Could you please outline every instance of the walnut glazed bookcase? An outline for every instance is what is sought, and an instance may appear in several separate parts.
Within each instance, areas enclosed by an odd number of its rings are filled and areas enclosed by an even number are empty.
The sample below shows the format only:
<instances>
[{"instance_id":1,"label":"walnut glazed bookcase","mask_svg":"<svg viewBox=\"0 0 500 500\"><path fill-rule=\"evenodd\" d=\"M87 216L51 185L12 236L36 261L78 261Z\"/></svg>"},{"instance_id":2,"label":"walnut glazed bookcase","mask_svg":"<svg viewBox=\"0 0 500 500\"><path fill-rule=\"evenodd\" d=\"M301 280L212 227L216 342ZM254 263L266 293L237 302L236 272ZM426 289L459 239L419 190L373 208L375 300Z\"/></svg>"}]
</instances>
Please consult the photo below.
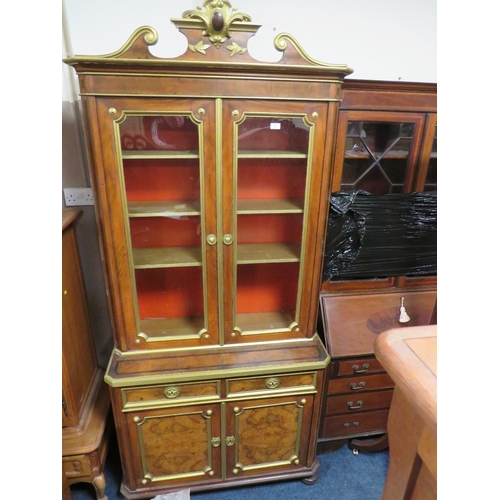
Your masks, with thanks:
<instances>
[{"instance_id":1,"label":"walnut glazed bookcase","mask_svg":"<svg viewBox=\"0 0 500 500\"><path fill-rule=\"evenodd\" d=\"M116 343L104 379L109 384L123 470L122 493L128 498L143 498L185 487L195 491L294 478L314 483L319 466L315 451L329 356L316 331L334 140L343 78L352 72L347 66L324 64L311 59L288 33L276 36L275 48L284 53L278 63L258 63L248 54L247 41L260 28L226 1L209 1L171 21L189 40L185 55L167 60L153 56L147 48L158 40L153 27L139 27L119 51L104 56L75 56L64 61L75 68L79 79L100 235Z\"/></svg>"}]
</instances>

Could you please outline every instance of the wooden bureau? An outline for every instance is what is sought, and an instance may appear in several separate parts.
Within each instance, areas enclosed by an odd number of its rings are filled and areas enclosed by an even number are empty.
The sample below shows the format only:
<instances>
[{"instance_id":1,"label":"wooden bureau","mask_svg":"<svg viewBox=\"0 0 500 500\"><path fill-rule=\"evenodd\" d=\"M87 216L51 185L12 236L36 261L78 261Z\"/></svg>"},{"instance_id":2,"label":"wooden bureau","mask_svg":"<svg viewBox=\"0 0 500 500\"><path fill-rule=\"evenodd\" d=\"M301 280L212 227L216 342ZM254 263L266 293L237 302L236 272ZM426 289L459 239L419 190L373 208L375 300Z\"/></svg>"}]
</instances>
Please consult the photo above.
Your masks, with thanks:
<instances>
[{"instance_id":1,"label":"wooden bureau","mask_svg":"<svg viewBox=\"0 0 500 500\"><path fill-rule=\"evenodd\" d=\"M423 291L401 291L396 292L355 295L338 295L327 293L321 294L320 303L325 343L332 360L329 370L329 378L321 422L318 444L318 451L334 450L349 442L349 446L356 450L376 451L387 447L386 433L388 416L393 394L394 383L374 355L374 343L380 333L391 328L425 325L430 323L436 299L436 292L431 290ZM410 318L409 323L398 323L400 297L405 297L405 308Z\"/></svg>"}]
</instances>

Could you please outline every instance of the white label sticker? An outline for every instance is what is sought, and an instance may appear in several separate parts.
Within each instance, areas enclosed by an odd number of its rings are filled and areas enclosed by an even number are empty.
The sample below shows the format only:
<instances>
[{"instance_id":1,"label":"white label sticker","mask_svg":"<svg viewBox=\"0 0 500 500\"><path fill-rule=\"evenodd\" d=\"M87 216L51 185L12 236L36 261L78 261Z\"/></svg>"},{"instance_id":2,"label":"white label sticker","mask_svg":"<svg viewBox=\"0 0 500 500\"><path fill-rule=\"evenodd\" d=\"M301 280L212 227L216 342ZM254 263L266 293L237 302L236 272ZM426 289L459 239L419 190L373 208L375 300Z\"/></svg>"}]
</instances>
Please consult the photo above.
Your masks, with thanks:
<instances>
[{"instance_id":1,"label":"white label sticker","mask_svg":"<svg viewBox=\"0 0 500 500\"><path fill-rule=\"evenodd\" d=\"M280 130L281 128L281 123L275 122L271 123L270 124L270 129L273 130Z\"/></svg>"}]
</instances>

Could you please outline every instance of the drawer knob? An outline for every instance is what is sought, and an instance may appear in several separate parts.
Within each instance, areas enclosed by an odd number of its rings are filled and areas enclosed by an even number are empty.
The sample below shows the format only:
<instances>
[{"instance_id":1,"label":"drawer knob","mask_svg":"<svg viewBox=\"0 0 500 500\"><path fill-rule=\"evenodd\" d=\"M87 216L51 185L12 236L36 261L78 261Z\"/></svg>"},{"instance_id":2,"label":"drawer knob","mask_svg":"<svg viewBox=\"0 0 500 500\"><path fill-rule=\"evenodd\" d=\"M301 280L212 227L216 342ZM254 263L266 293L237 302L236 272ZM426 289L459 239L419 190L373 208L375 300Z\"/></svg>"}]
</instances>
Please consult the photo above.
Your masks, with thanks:
<instances>
[{"instance_id":1,"label":"drawer knob","mask_svg":"<svg viewBox=\"0 0 500 500\"><path fill-rule=\"evenodd\" d=\"M347 402L347 407L348 405L349 410L354 410L359 409L362 407L363 403L363 401L357 401L357 406L354 406L354 404L352 401L348 401L350 402Z\"/></svg>"},{"instance_id":2,"label":"drawer knob","mask_svg":"<svg viewBox=\"0 0 500 500\"><path fill-rule=\"evenodd\" d=\"M270 378L266 380L265 383L266 388L271 389L277 389L280 384L280 383L279 379L275 378Z\"/></svg>"},{"instance_id":3,"label":"drawer knob","mask_svg":"<svg viewBox=\"0 0 500 500\"><path fill-rule=\"evenodd\" d=\"M363 381L358 384L360 385L356 385L356 383L350 383L350 386L351 390L360 390L364 388L365 386L365 382Z\"/></svg>"},{"instance_id":4,"label":"drawer knob","mask_svg":"<svg viewBox=\"0 0 500 500\"><path fill-rule=\"evenodd\" d=\"M361 370L359 367L359 365L352 365L353 373L358 374L364 373L368 371L369 367L369 365L368 363L364 363Z\"/></svg>"},{"instance_id":5,"label":"drawer knob","mask_svg":"<svg viewBox=\"0 0 500 500\"><path fill-rule=\"evenodd\" d=\"M180 393L180 392L179 388L175 387L167 387L164 391L165 396L170 399L173 399L177 397Z\"/></svg>"}]
</instances>

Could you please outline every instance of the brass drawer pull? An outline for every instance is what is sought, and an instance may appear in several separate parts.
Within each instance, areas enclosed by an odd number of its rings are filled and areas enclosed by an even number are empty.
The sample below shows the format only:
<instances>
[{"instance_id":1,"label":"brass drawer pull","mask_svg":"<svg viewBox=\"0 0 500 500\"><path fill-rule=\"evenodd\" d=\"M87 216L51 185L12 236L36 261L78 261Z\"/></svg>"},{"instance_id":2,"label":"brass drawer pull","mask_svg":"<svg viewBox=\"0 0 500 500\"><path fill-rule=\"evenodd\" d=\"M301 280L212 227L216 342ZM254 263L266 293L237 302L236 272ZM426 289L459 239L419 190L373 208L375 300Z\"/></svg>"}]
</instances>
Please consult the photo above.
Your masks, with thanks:
<instances>
[{"instance_id":1,"label":"brass drawer pull","mask_svg":"<svg viewBox=\"0 0 500 500\"><path fill-rule=\"evenodd\" d=\"M236 441L234 436L227 436L225 442L226 442L226 446L233 446L235 444L235 440Z\"/></svg>"},{"instance_id":2,"label":"brass drawer pull","mask_svg":"<svg viewBox=\"0 0 500 500\"><path fill-rule=\"evenodd\" d=\"M366 373L369 368L369 364L368 363L364 363L366 364L363 364L363 369L359 369L359 365L353 365L352 370L353 368L353 373L357 374Z\"/></svg>"},{"instance_id":3,"label":"brass drawer pull","mask_svg":"<svg viewBox=\"0 0 500 500\"><path fill-rule=\"evenodd\" d=\"M279 379L275 378L270 378L265 381L265 385L267 389L275 389L279 387L280 383Z\"/></svg>"},{"instance_id":4,"label":"brass drawer pull","mask_svg":"<svg viewBox=\"0 0 500 500\"><path fill-rule=\"evenodd\" d=\"M217 243L217 239L216 235L212 234L209 234L207 237L207 243L212 246L216 244Z\"/></svg>"},{"instance_id":5,"label":"brass drawer pull","mask_svg":"<svg viewBox=\"0 0 500 500\"><path fill-rule=\"evenodd\" d=\"M166 387L164 391L165 396L170 399L173 399L179 396L180 392L180 389L177 387Z\"/></svg>"},{"instance_id":6,"label":"brass drawer pull","mask_svg":"<svg viewBox=\"0 0 500 500\"><path fill-rule=\"evenodd\" d=\"M347 402L347 404L349 408L349 410L353 410L360 409L362 407L363 403L363 401L357 401L357 406L353 406L354 403L351 401Z\"/></svg>"},{"instance_id":7,"label":"brass drawer pull","mask_svg":"<svg viewBox=\"0 0 500 500\"><path fill-rule=\"evenodd\" d=\"M363 381L358 384L360 385L356 385L354 382L350 384L351 391L352 390L360 390L364 388L365 386L365 382Z\"/></svg>"}]
</instances>

